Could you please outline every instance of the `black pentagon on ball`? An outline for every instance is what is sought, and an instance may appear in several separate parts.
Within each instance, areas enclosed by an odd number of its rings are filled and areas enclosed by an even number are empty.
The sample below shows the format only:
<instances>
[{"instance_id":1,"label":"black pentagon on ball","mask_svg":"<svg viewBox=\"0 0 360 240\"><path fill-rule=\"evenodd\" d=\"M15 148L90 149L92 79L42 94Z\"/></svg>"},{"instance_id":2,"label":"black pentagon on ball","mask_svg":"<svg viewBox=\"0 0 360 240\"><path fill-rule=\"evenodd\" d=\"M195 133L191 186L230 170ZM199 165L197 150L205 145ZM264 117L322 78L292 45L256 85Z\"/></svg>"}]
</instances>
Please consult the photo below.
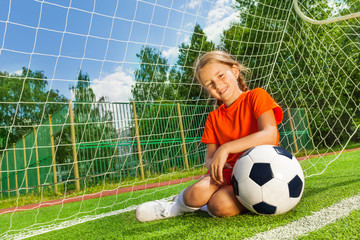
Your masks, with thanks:
<instances>
[{"instance_id":1,"label":"black pentagon on ball","mask_svg":"<svg viewBox=\"0 0 360 240\"><path fill-rule=\"evenodd\" d=\"M261 202L252 206L257 213L264 214L273 214L275 213L277 208L275 206L268 204L264 202Z\"/></svg>"},{"instance_id":2,"label":"black pentagon on ball","mask_svg":"<svg viewBox=\"0 0 360 240\"><path fill-rule=\"evenodd\" d=\"M270 163L254 163L251 170L249 177L260 186L262 186L273 178L273 173L271 169Z\"/></svg>"},{"instance_id":3,"label":"black pentagon on ball","mask_svg":"<svg viewBox=\"0 0 360 240\"><path fill-rule=\"evenodd\" d=\"M280 147L276 146L273 147L276 152L280 155L282 155L288 157L290 159L294 158L293 157L293 155L291 153L284 149Z\"/></svg>"},{"instance_id":4,"label":"black pentagon on ball","mask_svg":"<svg viewBox=\"0 0 360 240\"><path fill-rule=\"evenodd\" d=\"M237 180L233 174L232 179L232 183L233 189L235 196L239 196L239 191L238 184Z\"/></svg>"},{"instance_id":5,"label":"black pentagon on ball","mask_svg":"<svg viewBox=\"0 0 360 240\"><path fill-rule=\"evenodd\" d=\"M300 196L303 186L303 182L297 174L288 184L289 192L289 196L292 198L296 198Z\"/></svg>"}]
</instances>

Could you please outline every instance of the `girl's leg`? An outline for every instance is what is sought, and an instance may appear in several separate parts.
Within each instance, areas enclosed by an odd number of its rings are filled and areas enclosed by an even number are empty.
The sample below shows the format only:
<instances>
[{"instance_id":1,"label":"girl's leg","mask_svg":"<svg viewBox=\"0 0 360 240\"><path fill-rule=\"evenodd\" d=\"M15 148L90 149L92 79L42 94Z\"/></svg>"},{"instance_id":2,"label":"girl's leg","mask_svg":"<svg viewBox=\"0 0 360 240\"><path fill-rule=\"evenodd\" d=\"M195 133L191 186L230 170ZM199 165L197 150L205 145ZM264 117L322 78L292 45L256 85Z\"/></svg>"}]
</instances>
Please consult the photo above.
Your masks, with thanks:
<instances>
[{"instance_id":1,"label":"girl's leg","mask_svg":"<svg viewBox=\"0 0 360 240\"><path fill-rule=\"evenodd\" d=\"M197 182L190 186L186 188L183 194L183 200L184 204L190 207L195 207L199 208L208 203L208 202L211 197L221 186L216 185L211 179L209 175L206 175Z\"/></svg>"},{"instance_id":2,"label":"girl's leg","mask_svg":"<svg viewBox=\"0 0 360 240\"><path fill-rule=\"evenodd\" d=\"M213 193L221 187L216 185L211 181L209 176L205 176L197 182L183 190L178 196L174 202L159 200L148 202L140 205L136 210L136 217L139 221L144 222L157 220L164 219L181 215L187 212L193 212L200 209L200 207L207 203Z\"/></svg>"},{"instance_id":3,"label":"girl's leg","mask_svg":"<svg viewBox=\"0 0 360 240\"><path fill-rule=\"evenodd\" d=\"M172 211L173 215L178 216L176 215L181 215L187 212L193 212L200 209L204 205L208 202L210 198L221 186L215 185L211 179L209 175L206 175L197 182L190 186L182 190L180 194L177 197L174 206L172 207Z\"/></svg>"},{"instance_id":4,"label":"girl's leg","mask_svg":"<svg viewBox=\"0 0 360 240\"><path fill-rule=\"evenodd\" d=\"M237 199L233 191L233 189L231 185L226 185L224 186L223 186L217 191L212 195L208 203L208 210L214 215L220 217L228 217L240 214L241 213L246 212L247 210Z\"/></svg>"}]
</instances>

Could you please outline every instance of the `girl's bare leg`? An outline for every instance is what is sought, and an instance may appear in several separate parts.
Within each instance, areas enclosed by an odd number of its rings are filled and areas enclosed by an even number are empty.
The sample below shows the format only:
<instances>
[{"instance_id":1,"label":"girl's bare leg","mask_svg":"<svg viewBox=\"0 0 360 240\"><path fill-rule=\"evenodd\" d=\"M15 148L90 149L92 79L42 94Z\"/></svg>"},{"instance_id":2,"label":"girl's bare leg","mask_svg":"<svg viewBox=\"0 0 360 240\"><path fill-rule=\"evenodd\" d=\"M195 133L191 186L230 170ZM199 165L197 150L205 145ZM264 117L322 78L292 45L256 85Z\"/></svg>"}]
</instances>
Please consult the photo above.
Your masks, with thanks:
<instances>
[{"instance_id":1,"label":"girl's bare leg","mask_svg":"<svg viewBox=\"0 0 360 240\"><path fill-rule=\"evenodd\" d=\"M147 202L139 206L136 211L136 217L139 221L144 222L164 219L181 215L187 212L194 212L207 203L211 215L219 216L219 217L236 215L245 210L245 209L238 201L235 196L231 185L224 185L220 186L215 184L208 175L192 185L183 190L179 195L175 202L171 202L159 200Z\"/></svg>"},{"instance_id":2,"label":"girl's bare leg","mask_svg":"<svg viewBox=\"0 0 360 240\"><path fill-rule=\"evenodd\" d=\"M190 207L199 207L199 208L208 203L209 200L214 193L219 190L221 186L215 184L211 179L209 175L207 175L200 179L199 181L188 187L186 189L183 194L183 200L186 205Z\"/></svg>"},{"instance_id":3,"label":"girl's bare leg","mask_svg":"<svg viewBox=\"0 0 360 240\"><path fill-rule=\"evenodd\" d=\"M227 186L223 186L212 195L208 202L208 210L214 215L220 217L228 217L240 214L240 213L245 212L247 211L245 207L238 201L233 191L232 185L225 185Z\"/></svg>"}]
</instances>

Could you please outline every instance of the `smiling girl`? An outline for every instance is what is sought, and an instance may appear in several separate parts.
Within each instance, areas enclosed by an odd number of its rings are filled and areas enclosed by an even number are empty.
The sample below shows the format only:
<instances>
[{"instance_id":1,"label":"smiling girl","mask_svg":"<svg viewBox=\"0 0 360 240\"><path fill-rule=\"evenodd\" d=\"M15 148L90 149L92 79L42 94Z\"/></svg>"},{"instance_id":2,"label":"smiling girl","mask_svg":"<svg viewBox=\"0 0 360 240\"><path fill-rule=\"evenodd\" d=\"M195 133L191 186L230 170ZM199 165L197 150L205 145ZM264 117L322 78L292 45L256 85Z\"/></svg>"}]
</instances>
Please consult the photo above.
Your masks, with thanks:
<instances>
[{"instance_id":1,"label":"smiling girl","mask_svg":"<svg viewBox=\"0 0 360 240\"><path fill-rule=\"evenodd\" d=\"M136 218L142 222L163 219L181 215L187 212L193 212L200 209L206 211L212 216L224 217L233 216L245 211L245 209L235 197L231 183L232 167L245 150L260 145L277 145L279 140L279 133L276 125L282 121L283 111L267 92L260 87L249 91L244 80L244 73L248 70L225 51L211 51L200 57L195 65L195 76L208 92L222 104L208 115L201 141L207 145L207 149L205 162L209 173L192 185L184 189L173 202L158 200L145 203L139 206L136 211Z\"/></svg>"}]
</instances>

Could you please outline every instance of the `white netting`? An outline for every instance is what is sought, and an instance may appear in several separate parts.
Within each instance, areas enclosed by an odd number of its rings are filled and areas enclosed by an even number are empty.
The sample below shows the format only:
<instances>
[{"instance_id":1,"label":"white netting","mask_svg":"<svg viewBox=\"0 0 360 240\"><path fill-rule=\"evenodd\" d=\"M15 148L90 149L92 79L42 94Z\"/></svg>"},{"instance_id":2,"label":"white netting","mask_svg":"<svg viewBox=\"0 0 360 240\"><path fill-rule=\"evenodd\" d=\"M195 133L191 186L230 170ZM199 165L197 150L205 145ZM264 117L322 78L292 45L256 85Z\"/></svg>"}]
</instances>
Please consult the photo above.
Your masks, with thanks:
<instances>
[{"instance_id":1,"label":"white netting","mask_svg":"<svg viewBox=\"0 0 360 240\"><path fill-rule=\"evenodd\" d=\"M48 231L64 222L79 222L91 215L95 219L112 211L116 212L147 200L176 194L181 188L168 187L150 192L135 191L139 185L145 188L186 177L192 178L204 173L204 146L200 141L207 114L214 109L213 100L193 78L193 63L200 54L213 49L225 49L253 70L247 81L250 88L264 87L284 109L284 121L279 127L282 146L300 157L338 152L330 156L311 159L303 166L307 177L321 173L348 147L358 147L360 119L360 43L359 0L333 1L318 0L297 2L274 0L249 1L205 0L163 0L99 1L9 0L0 2L0 171L2 207L10 217L1 225L0 236L9 237L12 233L25 234L34 230ZM61 200L58 207L16 212L25 203L39 202L45 204L53 198ZM351 15L349 19L317 25L305 21L299 16L300 12L309 19L319 21ZM77 195L83 197L71 213L67 213L67 197ZM95 206L88 207L86 199L94 195ZM126 188L129 193L116 195L117 190ZM109 200L97 192L114 194ZM50 212L52 217L43 217Z\"/></svg>"}]
</instances>

